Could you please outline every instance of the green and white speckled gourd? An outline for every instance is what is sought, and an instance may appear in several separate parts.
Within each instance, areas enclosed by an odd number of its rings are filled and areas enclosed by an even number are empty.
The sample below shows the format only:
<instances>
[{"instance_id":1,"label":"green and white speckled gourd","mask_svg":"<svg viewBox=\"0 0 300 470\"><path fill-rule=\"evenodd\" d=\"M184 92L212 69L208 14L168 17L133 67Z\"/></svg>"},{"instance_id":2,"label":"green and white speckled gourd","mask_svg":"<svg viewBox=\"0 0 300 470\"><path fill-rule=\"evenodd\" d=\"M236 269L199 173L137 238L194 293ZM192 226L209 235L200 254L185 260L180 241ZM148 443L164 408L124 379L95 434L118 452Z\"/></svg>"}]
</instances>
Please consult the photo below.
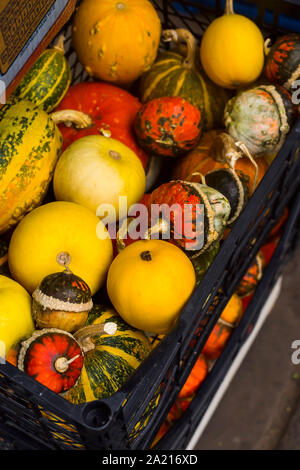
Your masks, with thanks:
<instances>
[{"instance_id":1,"label":"green and white speckled gourd","mask_svg":"<svg viewBox=\"0 0 300 470\"><path fill-rule=\"evenodd\" d=\"M253 157L258 157L275 154L279 151L285 140L286 136L290 129L289 117L292 104L288 102L286 95L283 96L278 87L271 85L260 85L240 92L228 102L225 108L224 119L227 130L234 140L242 142Z\"/></svg>"}]
</instances>

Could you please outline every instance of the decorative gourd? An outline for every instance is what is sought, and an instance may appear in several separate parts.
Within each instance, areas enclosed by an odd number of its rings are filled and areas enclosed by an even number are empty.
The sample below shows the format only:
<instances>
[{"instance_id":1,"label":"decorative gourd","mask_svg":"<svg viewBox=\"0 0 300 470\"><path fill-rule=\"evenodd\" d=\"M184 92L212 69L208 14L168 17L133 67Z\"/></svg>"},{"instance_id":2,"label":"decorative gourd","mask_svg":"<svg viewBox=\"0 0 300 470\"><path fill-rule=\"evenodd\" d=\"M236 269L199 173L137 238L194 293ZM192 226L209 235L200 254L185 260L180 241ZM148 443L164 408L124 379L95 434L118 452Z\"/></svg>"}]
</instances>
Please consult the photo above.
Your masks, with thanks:
<instances>
[{"instance_id":1,"label":"decorative gourd","mask_svg":"<svg viewBox=\"0 0 300 470\"><path fill-rule=\"evenodd\" d=\"M161 23L157 13L149 0L107 0L103 2L96 2L92 0L83 0L74 14L72 36L73 44L80 61L90 76L96 77L106 81L127 86L131 84L145 71L150 68L156 57L161 33Z\"/></svg>"},{"instance_id":2,"label":"decorative gourd","mask_svg":"<svg viewBox=\"0 0 300 470\"><path fill-rule=\"evenodd\" d=\"M242 211L246 204L248 200L248 189L246 185L232 168L221 168L207 173L205 176L205 181L207 185L217 190L226 197L229 202L231 209L229 217L227 221L227 225L230 226L238 217Z\"/></svg>"},{"instance_id":3,"label":"decorative gourd","mask_svg":"<svg viewBox=\"0 0 300 470\"><path fill-rule=\"evenodd\" d=\"M86 324L91 336L89 339L90 350L85 352L83 368L81 375L76 385L63 396L74 404L80 404L103 398L109 397L121 387L135 370L146 358L151 351L151 346L148 339L143 333L129 326L118 316L114 310L105 308L99 305L95 305L89 314ZM102 336L93 333L94 328L109 323L115 323L117 326L117 330L113 336L103 334ZM80 341L85 327L75 333L75 337Z\"/></svg>"},{"instance_id":4,"label":"decorative gourd","mask_svg":"<svg viewBox=\"0 0 300 470\"><path fill-rule=\"evenodd\" d=\"M176 180L168 183L164 183L153 191L151 197L151 204L158 204L160 207L159 220L157 224L151 226L149 233L152 237L155 232L170 234L171 239L184 250L189 257L196 257L212 248L220 239L224 232L231 209L228 201L224 195L205 184L193 183L185 181ZM165 213L166 206L170 209L170 213ZM187 212L186 204L190 206L189 212ZM203 215L203 223L200 221Z\"/></svg>"},{"instance_id":5,"label":"decorative gourd","mask_svg":"<svg viewBox=\"0 0 300 470\"><path fill-rule=\"evenodd\" d=\"M83 365L83 353L80 345L71 334L59 329L52 328L35 331L29 339L23 342L18 357L18 368L54 392L58 393L62 393L74 386L80 375Z\"/></svg>"},{"instance_id":6,"label":"decorative gourd","mask_svg":"<svg viewBox=\"0 0 300 470\"><path fill-rule=\"evenodd\" d=\"M251 265L244 276L237 289L236 293L242 298L254 292L258 284L262 277L265 266L265 260L262 252L259 251Z\"/></svg>"},{"instance_id":7,"label":"decorative gourd","mask_svg":"<svg viewBox=\"0 0 300 470\"><path fill-rule=\"evenodd\" d=\"M119 141L114 139L97 135L90 135L75 141L63 152L56 166L53 181L54 194L57 200L75 202L87 208L100 217L104 217L107 212L107 208L101 212L101 205L110 205L115 209L116 214L108 214L112 217L119 219L120 197L127 197L127 208L140 200L145 190L145 173L141 162L135 153L128 147Z\"/></svg>"},{"instance_id":8,"label":"decorative gourd","mask_svg":"<svg viewBox=\"0 0 300 470\"><path fill-rule=\"evenodd\" d=\"M220 248L220 244L219 243L215 243L213 247L210 250L206 251L200 255L195 258L191 258L195 271L196 277L196 286L200 283L209 267L213 261L217 254Z\"/></svg>"},{"instance_id":9,"label":"decorative gourd","mask_svg":"<svg viewBox=\"0 0 300 470\"><path fill-rule=\"evenodd\" d=\"M178 97L163 97L154 99L143 105L137 114L135 122L135 130L137 138L142 148L151 154L153 153L162 156L177 157L193 149L197 144L201 136L203 125L203 117L198 108L191 104L185 99Z\"/></svg>"},{"instance_id":10,"label":"decorative gourd","mask_svg":"<svg viewBox=\"0 0 300 470\"><path fill-rule=\"evenodd\" d=\"M235 14L233 8L233 0L227 0L226 5L225 14L211 22L203 35L200 47L200 56L202 65L209 78L218 85L225 88L234 89L254 82L260 75L262 71L264 63L264 39L260 30L253 21L242 15Z\"/></svg>"},{"instance_id":11,"label":"decorative gourd","mask_svg":"<svg viewBox=\"0 0 300 470\"><path fill-rule=\"evenodd\" d=\"M192 369L188 377L178 396L179 399L184 399L190 397L197 391L199 387L206 377L208 373L208 366L207 361L204 355L200 353L200 355Z\"/></svg>"},{"instance_id":12,"label":"decorative gourd","mask_svg":"<svg viewBox=\"0 0 300 470\"><path fill-rule=\"evenodd\" d=\"M209 172L219 169L228 168L233 168L243 183L247 185L248 193L252 194L255 189L262 179L268 168L267 162L263 159L257 159L254 163L243 150L243 147L238 147L232 138L221 130L212 130L203 134L196 148L176 161L172 174L173 178L197 182L201 181L201 175L205 175Z\"/></svg>"},{"instance_id":13,"label":"decorative gourd","mask_svg":"<svg viewBox=\"0 0 300 470\"><path fill-rule=\"evenodd\" d=\"M25 75L9 99L9 102L13 103L25 99L47 112L52 111L60 102L68 90L71 80L71 71L69 63L64 54L64 37L60 36L54 47L50 49L46 49L36 61Z\"/></svg>"},{"instance_id":14,"label":"decorative gourd","mask_svg":"<svg viewBox=\"0 0 300 470\"><path fill-rule=\"evenodd\" d=\"M70 269L74 272L88 284L93 295L102 285L105 279L107 271L112 259L112 244L110 238L98 238L97 230L104 234L106 230L99 218L89 210L75 203L57 201L40 206L25 216L13 233L9 248L8 258L9 266L12 276L17 280L31 293L37 288L46 276L57 271L57 257L61 252L66 252L71 256Z\"/></svg>"},{"instance_id":15,"label":"decorative gourd","mask_svg":"<svg viewBox=\"0 0 300 470\"><path fill-rule=\"evenodd\" d=\"M137 144L133 128L134 120L137 113L141 107L141 104L137 98L123 89L108 83L100 82L84 82L71 85L66 95L55 111L71 109L80 111L87 114L91 117L92 121L91 125L84 129L79 129L74 126L67 126L62 123L59 127L63 137L63 143L62 152L73 142L88 135L103 135L119 140L130 148L140 159L145 169L148 165L149 157L141 147Z\"/></svg>"},{"instance_id":16,"label":"decorative gourd","mask_svg":"<svg viewBox=\"0 0 300 470\"><path fill-rule=\"evenodd\" d=\"M107 291L110 299L116 310L125 321L136 328L152 333L163 334L167 333L175 323L182 308L192 293L195 286L195 272L192 264L184 252L174 245L162 240L140 240L126 247L114 260L109 269L107 280Z\"/></svg>"},{"instance_id":17,"label":"decorative gourd","mask_svg":"<svg viewBox=\"0 0 300 470\"><path fill-rule=\"evenodd\" d=\"M24 100L4 107L0 111L0 138L1 142L0 165L0 233L7 231L21 220L25 214L39 205L43 199L46 193L53 175L53 171L61 151L62 137L56 125L58 115L54 114L51 117L44 111L35 107L32 103ZM85 126L89 124L89 117L80 112L65 111L58 118L70 120L80 125Z\"/></svg>"},{"instance_id":18,"label":"decorative gourd","mask_svg":"<svg viewBox=\"0 0 300 470\"><path fill-rule=\"evenodd\" d=\"M245 145L252 156L257 157L276 154L284 143L286 136L290 129L289 117L291 116L290 111L293 107L292 101L288 102L279 89L273 85L261 85L256 87L240 92L227 103L224 115L225 125L229 133L235 141L240 141Z\"/></svg>"},{"instance_id":19,"label":"decorative gourd","mask_svg":"<svg viewBox=\"0 0 300 470\"><path fill-rule=\"evenodd\" d=\"M264 73L265 77L272 82L277 83L283 86L290 91L295 80L299 79L300 75L300 68L299 64L300 60L300 35L295 33L291 33L279 37L271 47L266 46L266 51L267 53L265 62Z\"/></svg>"},{"instance_id":20,"label":"decorative gourd","mask_svg":"<svg viewBox=\"0 0 300 470\"><path fill-rule=\"evenodd\" d=\"M58 328L69 332L73 332L80 328L84 324L87 319L89 310L93 307L93 303L90 288L81 278L72 273L68 266L71 260L70 256L66 253L61 253L57 260L60 265L65 266L65 271L54 273L46 276L32 294L33 301L32 306L33 317L36 323L39 328Z\"/></svg>"},{"instance_id":21,"label":"decorative gourd","mask_svg":"<svg viewBox=\"0 0 300 470\"><path fill-rule=\"evenodd\" d=\"M212 359L217 359L220 355L224 349L227 342L233 331L233 330L237 325L243 313L243 305L242 301L236 292L229 300L222 313L209 336L207 341L203 347L202 352L207 358Z\"/></svg>"},{"instance_id":22,"label":"decorative gourd","mask_svg":"<svg viewBox=\"0 0 300 470\"><path fill-rule=\"evenodd\" d=\"M163 30L163 40L176 42L185 41L187 48L186 53L183 55L173 50L167 51L160 53L157 59L149 71L143 74L140 81L139 88L139 95L143 104L153 99L168 96L178 96L187 100L192 104L198 107L201 113L204 117L204 129L208 130L222 125L225 105L231 96L228 91L217 86L200 70L197 62L198 56L198 49L196 40L190 31L183 29Z\"/></svg>"},{"instance_id":23,"label":"decorative gourd","mask_svg":"<svg viewBox=\"0 0 300 470\"><path fill-rule=\"evenodd\" d=\"M27 291L17 282L4 275L0 275L0 340L4 343L6 352L8 352L12 346L21 340L31 335L34 329L34 325L31 313L31 298Z\"/></svg>"}]
</instances>

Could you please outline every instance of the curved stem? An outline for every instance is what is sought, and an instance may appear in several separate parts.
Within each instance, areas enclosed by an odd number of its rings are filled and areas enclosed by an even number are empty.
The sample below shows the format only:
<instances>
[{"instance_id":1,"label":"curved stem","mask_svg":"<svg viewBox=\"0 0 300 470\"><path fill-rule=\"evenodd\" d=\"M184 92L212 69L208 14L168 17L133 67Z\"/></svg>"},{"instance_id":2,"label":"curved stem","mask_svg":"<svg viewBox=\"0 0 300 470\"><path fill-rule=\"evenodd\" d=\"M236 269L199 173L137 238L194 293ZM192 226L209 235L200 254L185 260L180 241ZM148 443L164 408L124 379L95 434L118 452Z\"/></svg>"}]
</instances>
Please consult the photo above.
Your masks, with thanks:
<instances>
[{"instance_id":1,"label":"curved stem","mask_svg":"<svg viewBox=\"0 0 300 470\"><path fill-rule=\"evenodd\" d=\"M162 234L169 233L170 226L166 220L162 218L160 218L158 222L154 225L149 228L146 232L143 237L145 239L151 239L151 237L154 233L158 233Z\"/></svg>"},{"instance_id":2,"label":"curved stem","mask_svg":"<svg viewBox=\"0 0 300 470\"><path fill-rule=\"evenodd\" d=\"M92 120L90 116L86 114L79 111L73 110L60 110L49 114L49 115L55 123L55 124L64 123L67 127L71 127L73 125L78 128L87 128L92 124Z\"/></svg>"},{"instance_id":3,"label":"curved stem","mask_svg":"<svg viewBox=\"0 0 300 470\"><path fill-rule=\"evenodd\" d=\"M233 4L233 0L226 0L225 13L226 14L234 14Z\"/></svg>"},{"instance_id":4,"label":"curved stem","mask_svg":"<svg viewBox=\"0 0 300 470\"><path fill-rule=\"evenodd\" d=\"M268 55L271 48L271 39L269 38L267 38L264 43L264 51L266 57Z\"/></svg>"},{"instance_id":5,"label":"curved stem","mask_svg":"<svg viewBox=\"0 0 300 470\"><path fill-rule=\"evenodd\" d=\"M91 338L94 336L100 336L106 334L110 335L114 335L117 331L117 327L116 323L112 322L106 322L108 323L89 325L80 329L76 331L73 335L80 345L85 353L95 348L95 344L92 342Z\"/></svg>"},{"instance_id":6,"label":"curved stem","mask_svg":"<svg viewBox=\"0 0 300 470\"><path fill-rule=\"evenodd\" d=\"M63 54L65 54L64 43L65 39L64 35L60 35L56 43L52 48L62 53Z\"/></svg>"},{"instance_id":7,"label":"curved stem","mask_svg":"<svg viewBox=\"0 0 300 470\"><path fill-rule=\"evenodd\" d=\"M202 173L195 171L197 172L194 172L190 174L189 174L187 178L185 178L185 181L190 182L192 182L191 179L193 176L200 176L201 184L206 184L205 177Z\"/></svg>"},{"instance_id":8,"label":"curved stem","mask_svg":"<svg viewBox=\"0 0 300 470\"><path fill-rule=\"evenodd\" d=\"M258 166L255 160L244 143L240 142L235 142L236 146L240 148L243 152L246 157L249 158L249 159L255 168L255 175L253 183L252 191L252 195L255 190L257 185L258 173Z\"/></svg>"},{"instance_id":9,"label":"curved stem","mask_svg":"<svg viewBox=\"0 0 300 470\"><path fill-rule=\"evenodd\" d=\"M190 31L183 28L177 29L164 30L162 34L163 40L164 42L168 42L173 41L177 43L183 40L187 45L187 53L183 65L188 68L194 68L195 66L197 47L197 42L195 38Z\"/></svg>"}]
</instances>

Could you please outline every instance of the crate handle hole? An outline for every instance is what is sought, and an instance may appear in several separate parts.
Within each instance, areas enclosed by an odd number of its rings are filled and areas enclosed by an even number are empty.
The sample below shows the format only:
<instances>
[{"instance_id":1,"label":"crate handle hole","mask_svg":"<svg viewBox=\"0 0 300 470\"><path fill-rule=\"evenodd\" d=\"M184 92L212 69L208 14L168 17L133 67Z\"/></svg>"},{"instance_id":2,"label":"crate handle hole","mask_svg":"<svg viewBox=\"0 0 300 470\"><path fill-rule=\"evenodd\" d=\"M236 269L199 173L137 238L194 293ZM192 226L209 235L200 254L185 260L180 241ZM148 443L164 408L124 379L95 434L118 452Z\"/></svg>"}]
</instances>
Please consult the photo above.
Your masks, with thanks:
<instances>
[{"instance_id":1,"label":"crate handle hole","mask_svg":"<svg viewBox=\"0 0 300 470\"><path fill-rule=\"evenodd\" d=\"M112 416L111 410L109 406L104 403L91 403L84 408L83 415L84 420L86 425L93 428L102 428L107 425L110 420Z\"/></svg>"}]
</instances>

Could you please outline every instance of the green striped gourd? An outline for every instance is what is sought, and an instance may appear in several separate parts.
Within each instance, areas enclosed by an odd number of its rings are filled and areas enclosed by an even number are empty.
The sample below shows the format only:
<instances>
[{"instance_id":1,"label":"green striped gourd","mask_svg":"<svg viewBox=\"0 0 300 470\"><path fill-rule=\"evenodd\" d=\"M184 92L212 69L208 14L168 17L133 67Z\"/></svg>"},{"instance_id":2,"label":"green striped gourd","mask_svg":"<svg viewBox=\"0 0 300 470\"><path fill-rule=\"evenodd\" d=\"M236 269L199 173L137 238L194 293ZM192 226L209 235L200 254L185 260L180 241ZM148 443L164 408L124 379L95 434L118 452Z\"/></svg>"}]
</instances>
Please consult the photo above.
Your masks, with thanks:
<instances>
[{"instance_id":1,"label":"green striped gourd","mask_svg":"<svg viewBox=\"0 0 300 470\"><path fill-rule=\"evenodd\" d=\"M197 53L198 49L196 39L188 30L182 29L166 30L162 33L165 41L174 41L178 44L177 49L160 53L157 59L149 71L143 74L140 80L139 89L139 95L142 102L145 103L153 99L168 96L177 96L185 99L199 108L201 113L205 117L204 126L204 130L209 130L214 128L223 127L223 116L225 105L231 96L230 92L216 85L208 78L200 67ZM183 48L179 45L180 41L184 41L187 47Z\"/></svg>"},{"instance_id":2,"label":"green striped gourd","mask_svg":"<svg viewBox=\"0 0 300 470\"><path fill-rule=\"evenodd\" d=\"M119 389L126 381L129 377L148 355L152 350L150 342L143 332L135 329L124 322L121 318L114 310L105 308L99 305L95 305L89 313L86 325L99 325L109 323L114 323L118 326L115 335L109 335L105 334L100 336L96 335L91 338L91 349L85 352L83 368L78 383L63 396L73 404L80 404L103 398L109 397ZM80 341L81 341L77 336L80 330L73 335Z\"/></svg>"},{"instance_id":3,"label":"green striped gourd","mask_svg":"<svg viewBox=\"0 0 300 470\"><path fill-rule=\"evenodd\" d=\"M70 66L64 54L64 47L63 45L64 37L61 35L56 44L53 48L46 49L40 56L25 75L9 99L9 103L14 103L20 100L26 99L47 112L52 111L61 101L68 90L71 80L71 71Z\"/></svg>"},{"instance_id":4,"label":"green striped gourd","mask_svg":"<svg viewBox=\"0 0 300 470\"><path fill-rule=\"evenodd\" d=\"M45 196L53 174L56 163L61 151L62 143L62 136L56 124L66 118L67 122L75 122L79 125L86 126L90 124L90 118L82 113L73 111L56 112L51 116L28 101L24 100L4 107L0 111L0 233L4 233L14 226L30 211L39 205Z\"/></svg>"}]
</instances>

